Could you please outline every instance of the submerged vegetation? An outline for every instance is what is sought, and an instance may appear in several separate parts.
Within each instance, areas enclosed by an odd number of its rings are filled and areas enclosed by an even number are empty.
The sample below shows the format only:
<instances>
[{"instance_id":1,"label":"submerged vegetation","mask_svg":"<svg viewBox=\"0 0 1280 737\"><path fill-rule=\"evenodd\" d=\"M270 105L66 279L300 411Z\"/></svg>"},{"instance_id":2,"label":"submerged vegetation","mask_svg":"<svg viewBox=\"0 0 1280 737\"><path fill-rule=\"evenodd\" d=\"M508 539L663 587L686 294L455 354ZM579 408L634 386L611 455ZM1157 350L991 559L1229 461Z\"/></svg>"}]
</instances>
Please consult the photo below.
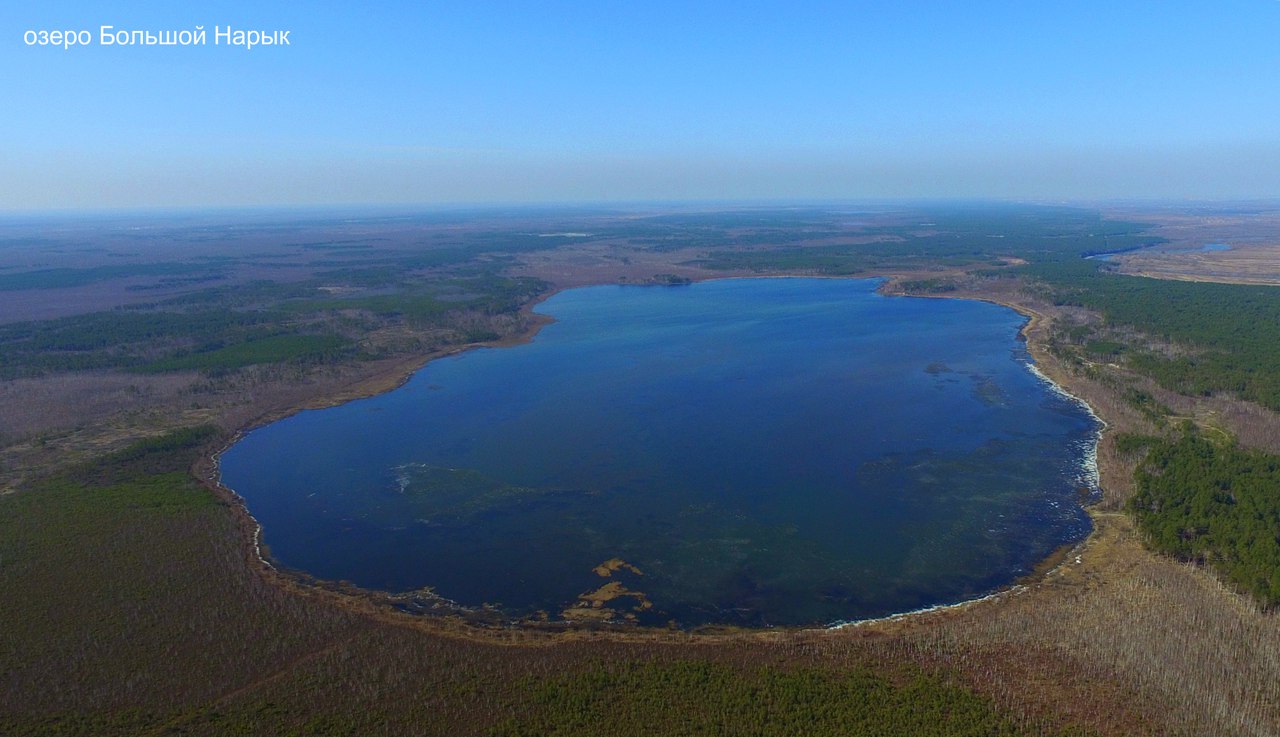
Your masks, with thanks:
<instances>
[{"instance_id":1,"label":"submerged vegetation","mask_svg":"<svg viewBox=\"0 0 1280 737\"><path fill-rule=\"evenodd\" d=\"M611 217L426 217L387 234L385 224L267 223L231 232L203 227L146 236L104 234L113 252L81 265L4 263L0 297L93 298L91 309L28 317L12 299L0 328L0 375L14 390L4 395L3 480L0 521L0 735L258 734L1005 734L1271 734L1280 722L1276 615L1228 604L1207 569L1272 609L1278 602L1280 457L1232 440L1179 399L1232 396L1280 410L1280 299L1272 288L1158 281L1122 275L1080 256L1130 249L1158 241L1141 226L1066 208L932 208L875 216L851 230L846 215L803 209ZM969 296L964 279L997 285L1055 308L1054 341L1064 364L1117 402L1114 442L1116 495L1131 493L1127 517L1101 513L1102 537L1037 589L985 609L837 633L616 640L582 631L558 640L515 630L439 633L354 599L306 588L258 567L233 505L193 478L189 468L234 428L366 378L374 362L519 332L519 309L549 289L556 268L534 269L523 258L598 241L630 253L679 254L668 263L637 265L629 281L757 271L844 275L916 268L909 290ZM1169 558L1139 555L1130 526ZM125 258L171 240L172 252ZM39 233L40 248L75 248ZM112 402L84 402L107 392Z\"/></svg>"},{"instance_id":2,"label":"submerged vegetation","mask_svg":"<svg viewBox=\"0 0 1280 737\"><path fill-rule=\"evenodd\" d=\"M795 666L787 648L763 646L781 664L762 668L735 661L735 650L580 642L525 649L426 634L278 587L245 566L243 546L223 502L184 470L219 437L213 429L196 426L138 442L116 453L40 481L0 502L0 631L6 633L0 653L0 732L6 735L269 734L348 735L392 732L434 735L679 734L844 734L979 735L1066 734L1029 718L1015 717L956 681L901 665L877 665L876 650L856 650L835 663Z\"/></svg>"}]
</instances>

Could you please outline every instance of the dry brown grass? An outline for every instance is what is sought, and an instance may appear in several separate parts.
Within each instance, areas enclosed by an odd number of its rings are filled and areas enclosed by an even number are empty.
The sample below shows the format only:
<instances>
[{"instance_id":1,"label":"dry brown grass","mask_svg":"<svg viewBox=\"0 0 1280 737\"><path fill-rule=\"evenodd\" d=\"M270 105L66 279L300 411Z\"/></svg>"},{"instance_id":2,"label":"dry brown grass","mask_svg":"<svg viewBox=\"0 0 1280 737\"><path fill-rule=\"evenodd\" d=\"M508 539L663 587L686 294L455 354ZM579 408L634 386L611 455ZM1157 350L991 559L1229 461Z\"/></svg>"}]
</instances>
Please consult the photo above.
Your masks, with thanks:
<instances>
[{"instance_id":1,"label":"dry brown grass","mask_svg":"<svg viewBox=\"0 0 1280 737\"><path fill-rule=\"evenodd\" d=\"M1024 718L1085 725L1105 734L1268 735L1280 730L1280 621L1226 590L1207 572L1155 556L1143 549L1128 517L1110 512L1126 499L1134 459L1120 456L1107 434L1098 453L1107 498L1095 516L1098 532L1043 580L1001 597L954 609L836 631L732 633L705 636L649 631L613 634L582 629L563 634L482 628L403 615L369 597L313 589L263 567L252 554L251 527L225 506L199 520L176 521L164 529L143 525L104 537L103 570L127 563L130 577L165 576L175 589L148 602L153 611L145 617L134 600L67 581L66 593L48 604L54 611L88 613L95 606L114 617L140 616L154 628L131 640L96 629L82 656L65 662L36 634L22 646L30 653L29 671L4 681L0 716L135 707L160 710L166 717L150 726L217 734L209 710L251 722L266 703L287 712L280 723L356 713L376 703L396 725L469 724L461 733L480 733L503 713L502 687L521 677L551 675L605 658L702 658L751 666L774 664L840 668L859 663L908 661L953 674ZM119 409L130 384L118 379L84 425L37 448L28 440L5 449L4 462L25 468L88 455L159 428L213 419L226 428L241 427L295 410L387 390L420 364L418 359L295 375L264 370L196 389L195 409L179 381L154 390L157 406L147 418ZM1071 318L1021 292L1011 280L987 280L952 295L1007 303L1034 317L1026 330L1031 351L1046 374L1094 407L1113 431L1152 431L1153 427L1104 380L1056 363L1043 346L1052 320ZM1159 396L1178 412L1219 424L1260 447L1275 447L1277 418L1263 409L1223 399L1196 400ZM62 391L56 381L1 395L0 407L48 407L50 427L78 414L74 399L91 392L70 380ZM166 560L151 560L157 533L180 542L181 554ZM194 606L212 606L214 611L176 629L162 623L187 617ZM250 623L220 632L215 622L224 615ZM118 658L127 658L138 675L121 680Z\"/></svg>"},{"instance_id":2,"label":"dry brown grass","mask_svg":"<svg viewBox=\"0 0 1280 737\"><path fill-rule=\"evenodd\" d=\"M1110 439L1117 432L1153 432L1150 422L1120 399L1111 386L1124 386L1134 378L1120 375L1110 384L1098 375L1119 368L1092 366L1090 371L1073 371L1053 359L1044 344L1052 320L1068 317L1012 288L958 294L1000 301L1033 316L1026 330L1030 349L1043 371L1073 394L1087 400L1109 425L1098 452L1106 498L1094 515L1096 530L1082 551L1027 592L956 611L953 615L921 618L905 636L923 652L971 673L974 683L1014 705L1046 700L1042 690L1054 684L1088 694L1090 681L1118 681L1137 695L1147 722L1158 727L1156 734L1274 735L1280 730L1280 619L1224 587L1210 572L1154 555L1145 549L1129 517L1109 510L1120 508L1130 493L1134 458L1119 455ZM1274 449L1278 417L1258 406L1223 398L1187 398L1160 391L1157 399L1198 421L1229 430L1250 445ZM1052 662L1071 665L1048 683L1024 663L1026 653L1049 654ZM1054 708L1088 716L1091 708L1108 709L1105 698L1093 705L1048 697Z\"/></svg>"},{"instance_id":3,"label":"dry brown grass","mask_svg":"<svg viewBox=\"0 0 1280 737\"><path fill-rule=\"evenodd\" d=\"M1145 251L1115 257L1122 273L1173 280L1272 285L1280 284L1280 243L1246 244L1234 246L1231 250L1187 253L1173 253L1166 251Z\"/></svg>"},{"instance_id":4,"label":"dry brown grass","mask_svg":"<svg viewBox=\"0 0 1280 737\"><path fill-rule=\"evenodd\" d=\"M919 626L905 638L928 656L971 673L974 684L1015 706L1045 702L1078 715L1114 708L1107 698L1063 701L1039 690L1050 687L1088 694L1093 683L1118 682L1138 696L1136 703L1159 734L1273 735L1280 722L1280 624L1273 615L1260 612L1248 601L1228 591L1205 571L1151 555L1142 548L1127 517L1112 512L1095 516L1098 529L1084 549L1033 589L990 605L982 604ZM1025 653L1038 653L1054 662L1071 664L1051 681L1041 680L1025 661Z\"/></svg>"},{"instance_id":5,"label":"dry brown grass","mask_svg":"<svg viewBox=\"0 0 1280 737\"><path fill-rule=\"evenodd\" d=\"M1178 208L1174 210L1137 209L1117 210L1110 214L1123 218L1156 224L1152 234L1166 239L1167 243L1158 248L1118 255L1114 259L1122 272L1165 279L1251 284L1280 284L1280 211L1266 208L1228 212ZM1208 243L1226 243L1232 250L1203 252L1198 250Z\"/></svg>"},{"instance_id":6,"label":"dry brown grass","mask_svg":"<svg viewBox=\"0 0 1280 737\"><path fill-rule=\"evenodd\" d=\"M0 445L5 445L43 434L61 433L101 421L105 417L127 413L142 413L177 404L184 393L188 393L198 378L192 374L144 375L103 372L16 379L0 382L0 404L5 410L0 416Z\"/></svg>"}]
</instances>

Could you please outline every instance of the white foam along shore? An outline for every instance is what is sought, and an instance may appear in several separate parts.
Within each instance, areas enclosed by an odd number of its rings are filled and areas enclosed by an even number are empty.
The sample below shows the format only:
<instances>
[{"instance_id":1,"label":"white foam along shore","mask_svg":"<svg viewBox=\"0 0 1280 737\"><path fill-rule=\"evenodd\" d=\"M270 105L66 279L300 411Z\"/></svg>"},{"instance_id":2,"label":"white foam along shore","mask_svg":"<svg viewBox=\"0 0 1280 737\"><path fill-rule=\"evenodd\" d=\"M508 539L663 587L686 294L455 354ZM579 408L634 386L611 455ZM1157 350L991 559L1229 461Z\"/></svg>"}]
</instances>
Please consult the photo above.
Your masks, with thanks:
<instances>
[{"instance_id":1,"label":"white foam along shore","mask_svg":"<svg viewBox=\"0 0 1280 737\"><path fill-rule=\"evenodd\" d=\"M247 517L252 521L254 525L252 543L255 555L259 562L268 568L275 570L275 566L262 552L262 525L248 509L246 500L237 492L222 482L221 459L223 454L242 439L247 433L243 430L238 430L224 445L210 456L211 468L207 480L222 489L233 498Z\"/></svg>"},{"instance_id":2,"label":"white foam along shore","mask_svg":"<svg viewBox=\"0 0 1280 737\"><path fill-rule=\"evenodd\" d=\"M1105 420L1098 416L1087 402L1069 393L1040 370L1033 362L1028 361L1023 363L1030 372L1045 384L1056 394L1082 408L1098 425L1095 431L1093 441L1088 448L1082 463L1084 474L1083 482L1093 493L1101 490L1100 470L1098 464L1098 446L1103 432L1108 426Z\"/></svg>"},{"instance_id":3,"label":"white foam along shore","mask_svg":"<svg viewBox=\"0 0 1280 737\"><path fill-rule=\"evenodd\" d=\"M825 630L838 630L846 628L895 621L919 615L953 609L957 609L1019 593L1028 588L1022 584L1017 584L1007 588L1001 589L983 596L950 604L940 604L874 618L834 622L824 627Z\"/></svg>"},{"instance_id":4,"label":"white foam along shore","mask_svg":"<svg viewBox=\"0 0 1280 737\"><path fill-rule=\"evenodd\" d=\"M1069 393L1046 375L1031 361L1023 363L1030 372L1059 396L1079 406L1098 423L1098 428L1082 462L1083 482L1093 491L1100 491L1100 473L1098 465L1098 446L1103 430L1108 426L1104 419L1098 416L1087 402ZM1020 593L1028 588L1025 584L1016 584L979 597L950 604L940 604L874 618L833 622L822 629L835 630L872 624L891 622L923 614L967 607L976 604ZM1065 557L1063 564L1073 559L1079 560L1074 554L1085 541L1081 540L1071 554Z\"/></svg>"},{"instance_id":5,"label":"white foam along shore","mask_svg":"<svg viewBox=\"0 0 1280 737\"><path fill-rule=\"evenodd\" d=\"M1085 400L1069 393L1045 374L1031 361L1022 361L1023 365L1036 377L1060 397L1081 407L1099 425L1082 462L1083 481L1093 492L1101 489L1097 451L1102 432L1108 425ZM839 630L844 628L894 621L914 616L964 607L1020 593L1028 588L1025 584L1015 584L981 596L948 604L939 604L884 616L857 620L840 620L818 628L825 630ZM263 526L248 510L246 501L234 490L221 482L221 455L244 437L246 430L240 430L221 448L211 456L212 470L209 480L228 492L239 502L242 509L254 523L253 546L257 559L267 567L275 570L274 564L263 555L261 544ZM1079 563L1079 557L1074 555L1087 540L1078 543L1060 565L1064 565L1073 558ZM464 610L473 610L431 592L433 597ZM399 490L403 493L407 485L407 474L402 473L398 480ZM778 277L727 277L724 279L773 278ZM421 464L405 464L395 469L403 471L409 466Z\"/></svg>"}]
</instances>

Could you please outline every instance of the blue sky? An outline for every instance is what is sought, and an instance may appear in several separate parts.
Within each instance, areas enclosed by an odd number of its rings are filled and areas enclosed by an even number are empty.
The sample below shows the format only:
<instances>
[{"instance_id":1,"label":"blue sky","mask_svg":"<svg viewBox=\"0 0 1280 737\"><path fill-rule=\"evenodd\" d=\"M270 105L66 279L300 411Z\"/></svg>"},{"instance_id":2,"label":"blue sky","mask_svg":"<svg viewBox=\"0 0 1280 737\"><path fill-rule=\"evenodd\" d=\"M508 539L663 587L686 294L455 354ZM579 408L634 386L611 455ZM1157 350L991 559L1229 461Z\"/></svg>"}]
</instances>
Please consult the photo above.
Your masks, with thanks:
<instances>
[{"instance_id":1,"label":"blue sky","mask_svg":"<svg viewBox=\"0 0 1280 737\"><path fill-rule=\"evenodd\" d=\"M1280 197L1280 2L991 2L779 3L558 2L520 3L154 2L50 2L4 4L0 21L0 209L284 204L516 202L618 200L987 197L1025 199L1174 198ZM23 32L34 29L89 29L104 25L149 30L207 28L210 46L49 48L24 44ZM291 46L248 50L211 45L214 25L290 31Z\"/></svg>"}]
</instances>

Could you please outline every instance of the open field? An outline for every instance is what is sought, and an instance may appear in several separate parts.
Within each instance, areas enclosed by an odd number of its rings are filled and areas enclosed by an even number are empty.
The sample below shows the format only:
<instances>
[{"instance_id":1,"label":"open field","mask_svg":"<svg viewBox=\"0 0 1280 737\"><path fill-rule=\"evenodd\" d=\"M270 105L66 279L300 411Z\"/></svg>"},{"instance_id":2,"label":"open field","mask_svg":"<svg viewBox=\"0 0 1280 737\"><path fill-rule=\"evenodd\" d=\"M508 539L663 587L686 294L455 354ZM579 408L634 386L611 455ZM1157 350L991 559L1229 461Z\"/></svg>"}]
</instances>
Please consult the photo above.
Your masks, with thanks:
<instances>
[{"instance_id":1,"label":"open field","mask_svg":"<svg viewBox=\"0 0 1280 737\"><path fill-rule=\"evenodd\" d=\"M1121 210L1118 215L1154 223L1152 233L1168 241L1159 247L1115 255L1113 259L1124 273L1168 279L1248 284L1280 285L1280 210L1260 205L1235 208L1206 208L1201 213L1192 208L1173 210ZM1221 245L1229 248L1216 250Z\"/></svg>"},{"instance_id":2,"label":"open field","mask_svg":"<svg viewBox=\"0 0 1280 737\"><path fill-rule=\"evenodd\" d=\"M542 224L541 233L606 233L553 247L454 253L424 266L415 244L506 243L492 232L527 233L530 222L450 222L401 233L405 248L329 266L297 249L285 278L257 292L248 309L292 307L280 324L308 330L318 321L358 320L346 335L378 349L310 362L279 361L140 373L128 365L92 370L47 369L8 382L1 394L5 495L0 508L0 734L653 734L657 733L820 734L874 727L886 734L940 734L1269 735L1280 729L1280 621L1200 567L1150 553L1124 508L1141 455L1116 444L1121 433L1159 435L1185 417L1256 448L1280 451L1277 414L1222 393L1191 397L1163 387L1122 360L1062 350L1063 335L1098 316L1081 306L1059 304L1005 272L1060 247L1088 245L1079 235L1038 239L1024 222L1009 232L1027 236L1016 248L995 248L998 220L959 219L948 227L895 212L877 218L807 214L755 229L722 215L649 222L587 214ZM236 430L303 408L387 390L430 357L485 340L516 340L536 330L527 306L556 287L754 273L898 275L887 288L1001 302L1032 316L1024 334L1041 370L1092 407L1109 425L1098 453L1105 498L1094 510L1096 534L1045 575L1001 596L955 608L830 631L659 631L587 626L542 631L404 614L386 595L302 581L268 567L256 556L254 524L232 499L209 484L209 455ZM215 428L192 444L138 449L137 440L200 424ZM499 303L478 303L479 287L525 277L542 284ZM229 308L244 285L237 266L225 272L238 289L210 295L197 283L177 289ZM128 290L112 276L98 306L120 305ZM344 233L340 251L358 251L370 233ZM424 295L455 307L411 312ZM1140 230L1121 225L1110 239L1145 240ZM922 255L906 259L892 249L912 240ZM47 286L54 302L81 287ZM61 268L25 254L24 268ZM1163 410L1133 399L1139 390ZM401 294L417 300L386 307Z\"/></svg>"}]
</instances>

